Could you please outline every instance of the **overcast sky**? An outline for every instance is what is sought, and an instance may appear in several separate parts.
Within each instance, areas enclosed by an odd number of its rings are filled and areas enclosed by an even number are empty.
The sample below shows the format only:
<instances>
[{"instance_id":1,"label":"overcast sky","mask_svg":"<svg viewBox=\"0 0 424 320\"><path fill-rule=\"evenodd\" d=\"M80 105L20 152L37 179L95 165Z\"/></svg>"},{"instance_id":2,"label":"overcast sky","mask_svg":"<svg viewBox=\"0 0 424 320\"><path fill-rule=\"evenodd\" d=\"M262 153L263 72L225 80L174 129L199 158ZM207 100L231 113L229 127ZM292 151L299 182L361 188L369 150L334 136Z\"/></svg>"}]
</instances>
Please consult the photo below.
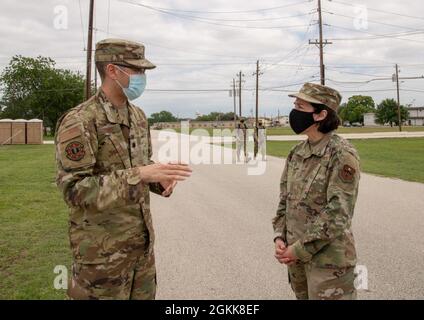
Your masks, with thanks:
<instances>
[{"instance_id":1,"label":"overcast sky","mask_svg":"<svg viewBox=\"0 0 424 320\"><path fill-rule=\"evenodd\" d=\"M260 115L288 114L292 106L292 99L287 97L287 92L274 90L297 91L305 81L319 82L319 52L316 46L307 44L318 37L317 15L316 10L317 0L264 0L260 1L228 0L197 1L193 0L97 0L95 8L95 40L118 37L145 43L146 57L158 66L147 74L147 91L134 102L149 114L166 109L181 117L194 117L196 112L204 114L214 111L233 112L233 101L228 91L236 74L241 70L244 75L242 102L243 116L249 116L256 105L254 92L256 60L261 62L260 89L259 95ZM354 94L371 95L377 104L384 98L396 98L395 84L390 80L367 81L378 78L391 77L395 70L394 64L399 63L402 78L424 75L424 3L420 0L353 1L343 0L322 0L324 29L324 37L333 43L325 47L326 83L342 92L344 102ZM40 55L52 57L59 67L85 72L85 54L89 0L1 0L0 5L0 70L6 66L13 55L36 56ZM424 80L404 80L401 84L401 103L424 107ZM167 92L154 90L218 90L199 92Z\"/></svg>"}]
</instances>

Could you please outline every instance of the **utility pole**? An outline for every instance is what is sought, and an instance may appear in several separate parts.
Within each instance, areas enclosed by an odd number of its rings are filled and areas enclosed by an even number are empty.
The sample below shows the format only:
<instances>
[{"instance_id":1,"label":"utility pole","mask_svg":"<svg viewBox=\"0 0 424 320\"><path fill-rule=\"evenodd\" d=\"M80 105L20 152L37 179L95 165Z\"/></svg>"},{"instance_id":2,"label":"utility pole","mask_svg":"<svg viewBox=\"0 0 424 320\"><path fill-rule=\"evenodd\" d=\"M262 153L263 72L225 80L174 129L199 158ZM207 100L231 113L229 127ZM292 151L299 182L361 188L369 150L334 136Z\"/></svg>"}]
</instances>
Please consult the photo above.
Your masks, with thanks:
<instances>
[{"instance_id":1,"label":"utility pole","mask_svg":"<svg viewBox=\"0 0 424 320\"><path fill-rule=\"evenodd\" d=\"M395 73L391 75L393 76L390 78L377 78L368 80L367 83L369 83L375 81L388 80L392 80L392 82L396 82L397 96L397 111L399 127L399 131L402 131L401 119L400 104L400 91L399 80L409 80L420 79L424 79L424 75L420 76L404 77L399 77L399 69L398 64L395 64Z\"/></svg>"},{"instance_id":2,"label":"utility pole","mask_svg":"<svg viewBox=\"0 0 424 320\"><path fill-rule=\"evenodd\" d=\"M255 127L257 131L258 125L258 100L259 82L259 60L257 60L256 67L256 74L255 72L256 78L256 105L255 122Z\"/></svg>"},{"instance_id":3,"label":"utility pole","mask_svg":"<svg viewBox=\"0 0 424 320\"><path fill-rule=\"evenodd\" d=\"M333 43L326 40L324 42L323 39L322 17L321 0L318 0L318 10L317 8L319 19L318 18L319 32L319 41L317 40L313 41L309 40L309 44L314 44L318 46L320 53L320 73L321 85L325 85L325 70L324 59L324 55L323 51L324 45L331 44Z\"/></svg>"},{"instance_id":4,"label":"utility pole","mask_svg":"<svg viewBox=\"0 0 424 320\"><path fill-rule=\"evenodd\" d=\"M255 122L255 128L254 132L256 139L254 139L254 144L255 142L254 149L254 155L255 159L258 151L258 140L259 136L258 125L258 108L259 102L258 98L259 86L259 74L260 76L259 60L257 60L256 67L256 73L253 74L256 75L256 103Z\"/></svg>"},{"instance_id":5,"label":"utility pole","mask_svg":"<svg viewBox=\"0 0 424 320\"><path fill-rule=\"evenodd\" d=\"M240 119L242 115L242 109L241 98L241 94L242 78L242 73L240 70L239 75L239 115Z\"/></svg>"},{"instance_id":6,"label":"utility pole","mask_svg":"<svg viewBox=\"0 0 424 320\"><path fill-rule=\"evenodd\" d=\"M93 70L94 74L94 90L96 93L98 86L97 87L98 82L97 75L97 70L95 66L94 66ZM94 18L93 16L94 24L94 43L97 43L97 26L96 24L97 20L97 16L95 16Z\"/></svg>"},{"instance_id":7,"label":"utility pole","mask_svg":"<svg viewBox=\"0 0 424 320\"><path fill-rule=\"evenodd\" d=\"M85 91L85 96L86 100L90 98L91 96L91 79L92 57L92 46L93 26L94 4L94 0L90 0L89 19L88 33L87 54L86 76Z\"/></svg>"},{"instance_id":8,"label":"utility pole","mask_svg":"<svg viewBox=\"0 0 424 320\"><path fill-rule=\"evenodd\" d=\"M233 77L233 94L234 110L234 129L236 129L236 91L235 80Z\"/></svg>"},{"instance_id":9,"label":"utility pole","mask_svg":"<svg viewBox=\"0 0 424 320\"><path fill-rule=\"evenodd\" d=\"M399 71L398 64L396 64L395 67L396 71L395 75L396 75L397 95L397 107L398 119L399 131L402 131L401 119L400 102L400 98L399 81Z\"/></svg>"}]
</instances>

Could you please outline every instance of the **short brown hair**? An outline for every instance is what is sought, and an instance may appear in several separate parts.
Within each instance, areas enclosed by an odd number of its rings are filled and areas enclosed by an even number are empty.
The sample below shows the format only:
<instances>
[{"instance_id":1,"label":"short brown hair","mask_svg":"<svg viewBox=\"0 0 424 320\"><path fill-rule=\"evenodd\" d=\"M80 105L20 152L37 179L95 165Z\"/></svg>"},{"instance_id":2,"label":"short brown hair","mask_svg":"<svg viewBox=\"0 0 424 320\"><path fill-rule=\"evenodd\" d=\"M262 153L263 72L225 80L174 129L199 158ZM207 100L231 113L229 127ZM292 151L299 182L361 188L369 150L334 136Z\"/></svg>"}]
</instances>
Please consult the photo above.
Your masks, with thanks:
<instances>
[{"instance_id":1,"label":"short brown hair","mask_svg":"<svg viewBox=\"0 0 424 320\"><path fill-rule=\"evenodd\" d=\"M311 103L314 109L314 113L317 114L321 112L322 110L326 110L327 114L326 118L318 123L318 131L322 132L324 134L337 129L341 123L341 121L337 113L332 109L331 109L325 105L321 104Z\"/></svg>"},{"instance_id":2,"label":"short brown hair","mask_svg":"<svg viewBox=\"0 0 424 320\"><path fill-rule=\"evenodd\" d=\"M104 80L106 73L106 68L109 63L110 62L101 62L97 61L95 64L98 72L100 76L101 80Z\"/></svg>"}]
</instances>

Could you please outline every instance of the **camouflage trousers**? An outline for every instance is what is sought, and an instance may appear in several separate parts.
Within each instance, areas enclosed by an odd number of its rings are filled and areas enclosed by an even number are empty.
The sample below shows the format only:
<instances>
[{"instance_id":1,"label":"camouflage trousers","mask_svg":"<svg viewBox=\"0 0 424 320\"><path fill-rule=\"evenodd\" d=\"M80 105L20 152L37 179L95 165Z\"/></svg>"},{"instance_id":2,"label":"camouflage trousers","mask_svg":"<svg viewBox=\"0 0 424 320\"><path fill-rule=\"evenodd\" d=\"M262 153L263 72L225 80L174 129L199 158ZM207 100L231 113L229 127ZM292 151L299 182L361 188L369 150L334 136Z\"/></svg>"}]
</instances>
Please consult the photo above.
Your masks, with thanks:
<instances>
[{"instance_id":1,"label":"camouflage trousers","mask_svg":"<svg viewBox=\"0 0 424 320\"><path fill-rule=\"evenodd\" d=\"M68 288L68 296L70 299L83 300L111 299L124 300L155 300L157 282L154 253L139 256L138 260L122 259L117 259L105 264L87 264L74 262L72 266L72 275Z\"/></svg>"},{"instance_id":2,"label":"camouflage trousers","mask_svg":"<svg viewBox=\"0 0 424 320\"><path fill-rule=\"evenodd\" d=\"M356 290L354 286L355 275L354 271L354 267L340 268L319 268L308 263L308 265L298 261L288 267L289 281L297 299L304 300L352 300L356 299Z\"/></svg>"}]
</instances>

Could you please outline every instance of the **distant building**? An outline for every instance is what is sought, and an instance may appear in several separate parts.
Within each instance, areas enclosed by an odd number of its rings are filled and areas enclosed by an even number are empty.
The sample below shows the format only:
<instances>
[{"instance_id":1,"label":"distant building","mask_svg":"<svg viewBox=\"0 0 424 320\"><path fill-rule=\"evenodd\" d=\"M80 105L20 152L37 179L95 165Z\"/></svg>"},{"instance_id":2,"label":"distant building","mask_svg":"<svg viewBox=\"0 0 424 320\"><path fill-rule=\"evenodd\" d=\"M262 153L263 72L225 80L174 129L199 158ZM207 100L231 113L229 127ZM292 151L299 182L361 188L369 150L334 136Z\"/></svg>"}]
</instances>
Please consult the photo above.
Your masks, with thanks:
<instances>
[{"instance_id":1,"label":"distant building","mask_svg":"<svg viewBox=\"0 0 424 320\"><path fill-rule=\"evenodd\" d=\"M188 119L184 121L188 121L190 128L196 128L194 129L202 128L206 129L210 128L225 129L234 129L234 120L218 121L200 121ZM282 116L280 117L271 118L263 117L258 117L258 122L261 122L265 127L280 126L287 126L289 123L289 116ZM181 129L181 122L157 122L150 127L153 129ZM256 120L255 117L244 117L246 124L248 128L254 128ZM236 126L239 122L239 120L236 120Z\"/></svg>"},{"instance_id":2,"label":"distant building","mask_svg":"<svg viewBox=\"0 0 424 320\"><path fill-rule=\"evenodd\" d=\"M376 126L378 125L375 120L375 113L365 113L364 116L364 126Z\"/></svg>"},{"instance_id":3,"label":"distant building","mask_svg":"<svg viewBox=\"0 0 424 320\"><path fill-rule=\"evenodd\" d=\"M233 120L229 121L202 121L190 120L189 123L190 128L197 128L195 129L205 128L203 129L212 128L223 129L227 128L231 129L234 128L234 122ZM181 122L160 122L152 125L152 129L180 129L181 127Z\"/></svg>"},{"instance_id":4,"label":"distant building","mask_svg":"<svg viewBox=\"0 0 424 320\"><path fill-rule=\"evenodd\" d=\"M262 117L258 117L258 122L260 122L266 127L272 126L272 121L270 118ZM250 118L246 118L246 123L249 128L253 128L255 126L256 118L254 117L248 117Z\"/></svg>"},{"instance_id":5,"label":"distant building","mask_svg":"<svg viewBox=\"0 0 424 320\"><path fill-rule=\"evenodd\" d=\"M289 124L289 116L282 116L278 117L275 117L273 120L273 125L276 126L288 126Z\"/></svg>"},{"instance_id":6,"label":"distant building","mask_svg":"<svg viewBox=\"0 0 424 320\"><path fill-rule=\"evenodd\" d=\"M417 126L424 126L424 107L410 107L408 108L407 108L409 115L408 119L407 121L408 125Z\"/></svg>"}]
</instances>

